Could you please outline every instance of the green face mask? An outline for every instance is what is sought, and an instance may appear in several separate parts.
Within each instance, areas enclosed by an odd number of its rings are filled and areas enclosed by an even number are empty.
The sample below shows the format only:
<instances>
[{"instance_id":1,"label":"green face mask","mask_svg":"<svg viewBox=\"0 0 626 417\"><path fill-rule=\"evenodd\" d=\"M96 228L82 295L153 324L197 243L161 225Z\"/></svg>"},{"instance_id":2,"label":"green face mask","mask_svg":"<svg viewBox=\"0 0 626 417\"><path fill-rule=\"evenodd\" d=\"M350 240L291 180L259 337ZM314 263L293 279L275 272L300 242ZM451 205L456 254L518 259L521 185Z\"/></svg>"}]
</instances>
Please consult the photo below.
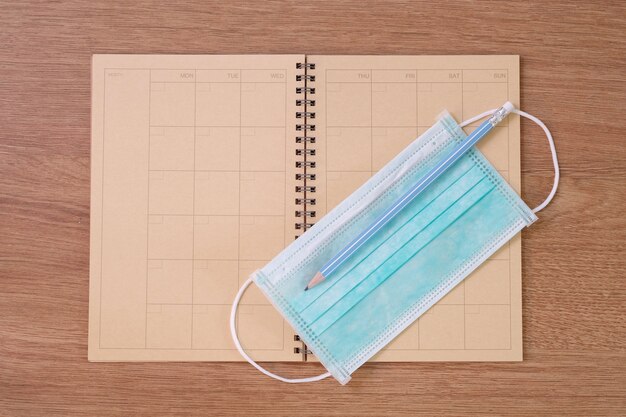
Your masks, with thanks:
<instances>
[{"instance_id":1,"label":"green face mask","mask_svg":"<svg viewBox=\"0 0 626 417\"><path fill-rule=\"evenodd\" d=\"M307 291L302 290L319 269L418 181L466 136L451 116L446 114L433 126L404 150L380 171L251 278L294 329L330 373L313 378L290 380L270 374L252 361L242 350L235 333L234 318L238 301L249 281L242 287L233 307L231 318L231 330L238 349L255 366L267 374L287 382L306 382L332 375L342 384L348 382L352 373L387 344L521 230L537 219L534 213L518 196L478 150L472 149L449 168L335 271L332 280ZM553 192L539 209L543 208L553 196L558 178L558 166L555 158L556 177Z\"/></svg>"}]
</instances>

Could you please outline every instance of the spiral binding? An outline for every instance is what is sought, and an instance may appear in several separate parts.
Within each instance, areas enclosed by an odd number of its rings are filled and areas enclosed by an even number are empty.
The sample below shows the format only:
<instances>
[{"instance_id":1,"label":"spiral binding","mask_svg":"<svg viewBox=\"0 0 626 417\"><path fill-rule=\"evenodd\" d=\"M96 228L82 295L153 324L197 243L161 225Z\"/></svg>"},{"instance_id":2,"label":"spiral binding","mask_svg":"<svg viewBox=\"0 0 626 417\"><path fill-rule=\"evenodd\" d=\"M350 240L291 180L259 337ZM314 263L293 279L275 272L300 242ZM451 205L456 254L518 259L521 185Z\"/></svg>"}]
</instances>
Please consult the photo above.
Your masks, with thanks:
<instances>
[{"instance_id":1,"label":"spiral binding","mask_svg":"<svg viewBox=\"0 0 626 417\"><path fill-rule=\"evenodd\" d=\"M316 102L314 98L315 92L314 84L316 77L309 71L315 69L315 63L302 62L296 64L296 68L305 71L296 75L296 81L304 83L296 87L296 92L299 96L294 104L302 110L297 111L295 115L298 122L295 127L297 132L303 132L296 136L296 144L302 145L295 150L296 159L295 166L301 171L295 174L295 180L301 183L295 186L296 199L295 197L295 205L301 207L295 211L295 217L299 220L294 223L295 230L304 232L314 225L312 221L316 216L315 206L317 201L314 195L316 188L315 183L316 174L310 171L316 168L316 163L313 159L316 155L316 150L313 146L316 142L316 137L310 133L317 131L314 121L316 117L315 108ZM298 335L294 335L294 341L300 342L302 346L294 348L294 354L302 354L302 360L307 361L307 355L313 354L302 341ZM296 239L300 236L296 235Z\"/></svg>"},{"instance_id":2,"label":"spiral binding","mask_svg":"<svg viewBox=\"0 0 626 417\"><path fill-rule=\"evenodd\" d=\"M303 208L295 211L295 216L302 220L295 223L295 229L299 231L306 231L314 224L309 219L315 217L315 209L316 199L312 195L317 191L314 182L317 176L309 171L316 168L316 163L312 159L316 154L316 149L311 147L315 142L315 137L311 136L311 132L315 132L316 128L314 121L316 114L314 110L315 100L311 97L316 93L313 84L315 80L315 75L308 72L315 69L315 64L305 62L296 64L296 68L304 70L304 73L296 75L296 81L304 84L296 87L296 94L301 95L296 101L296 106L303 108L294 114L298 120L295 130L303 134L296 136L296 143L302 146L295 150L296 156L300 157L295 164L296 168L301 169L294 177L303 184L295 186L295 192L299 195L295 200L295 204Z\"/></svg>"},{"instance_id":3,"label":"spiral binding","mask_svg":"<svg viewBox=\"0 0 626 417\"><path fill-rule=\"evenodd\" d=\"M299 354L297 353L302 353L304 358L306 358L306 355L311 354L312 354L312 351L308 349L304 343L302 343L302 347L295 347L294 349L294 353ZM299 335L294 335L294 341L299 342L301 342L301 337L300 339Z\"/></svg>"}]
</instances>

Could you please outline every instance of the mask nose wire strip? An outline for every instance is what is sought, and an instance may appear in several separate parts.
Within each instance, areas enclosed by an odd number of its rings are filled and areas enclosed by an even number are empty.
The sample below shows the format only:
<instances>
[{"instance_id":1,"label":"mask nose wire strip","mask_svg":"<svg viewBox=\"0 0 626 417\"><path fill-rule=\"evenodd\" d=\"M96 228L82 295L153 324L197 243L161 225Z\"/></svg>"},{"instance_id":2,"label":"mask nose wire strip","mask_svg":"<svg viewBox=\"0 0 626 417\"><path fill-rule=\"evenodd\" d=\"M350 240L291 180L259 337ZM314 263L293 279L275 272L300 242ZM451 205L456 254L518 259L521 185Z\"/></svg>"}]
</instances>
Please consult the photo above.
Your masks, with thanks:
<instances>
[{"instance_id":1,"label":"mask nose wire strip","mask_svg":"<svg viewBox=\"0 0 626 417\"><path fill-rule=\"evenodd\" d=\"M546 135L550 148L554 170L554 182L551 191L545 200L538 206L531 210L533 213L537 213L547 206L555 196L560 178L560 170L553 138L551 133L542 121L530 114L517 109L513 109L512 112L529 119L541 127ZM494 113L497 109L492 109L466 120L458 125L462 128Z\"/></svg>"},{"instance_id":2,"label":"mask nose wire strip","mask_svg":"<svg viewBox=\"0 0 626 417\"><path fill-rule=\"evenodd\" d=\"M293 379L285 378L270 372L258 364L251 358L247 354L244 350L238 338L236 330L236 314L239 302L248 286L253 282L251 276L240 288L233 302L230 317L230 330L233 341L237 349L243 358L258 370L264 374L270 377L286 383L298 383L315 382L332 376L329 372L312 377Z\"/></svg>"}]
</instances>

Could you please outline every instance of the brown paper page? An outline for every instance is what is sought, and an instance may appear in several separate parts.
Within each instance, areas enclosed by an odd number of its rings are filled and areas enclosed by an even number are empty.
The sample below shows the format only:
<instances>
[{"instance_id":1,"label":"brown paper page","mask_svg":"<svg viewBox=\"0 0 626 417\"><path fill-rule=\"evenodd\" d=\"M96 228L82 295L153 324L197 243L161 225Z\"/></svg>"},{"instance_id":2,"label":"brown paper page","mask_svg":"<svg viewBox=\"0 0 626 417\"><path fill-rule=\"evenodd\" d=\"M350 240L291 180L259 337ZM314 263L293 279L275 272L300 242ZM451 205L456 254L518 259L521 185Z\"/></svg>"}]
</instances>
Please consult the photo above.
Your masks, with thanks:
<instances>
[{"instance_id":1,"label":"brown paper page","mask_svg":"<svg viewBox=\"0 0 626 417\"><path fill-rule=\"evenodd\" d=\"M231 303L241 283L294 239L295 136L296 62L304 62L302 55L268 56L187 56L94 55L92 72L92 159L89 360L242 360L231 341L228 324ZM254 359L268 361L300 361L302 356L294 354L293 332L255 286L250 287L239 308L238 324L242 344Z\"/></svg>"},{"instance_id":2,"label":"brown paper page","mask_svg":"<svg viewBox=\"0 0 626 417\"><path fill-rule=\"evenodd\" d=\"M438 114L447 109L459 122L489 109L498 107L508 100L519 106L519 56L310 56L306 59L317 67L309 73L315 75L316 132L317 215L321 216L340 202L415 138L433 124ZM379 361L471 361L522 360L521 301L521 243L518 235L469 277L432 308L372 360ZM520 141L518 116L512 115L479 144L479 148L519 193L520 187Z\"/></svg>"}]
</instances>

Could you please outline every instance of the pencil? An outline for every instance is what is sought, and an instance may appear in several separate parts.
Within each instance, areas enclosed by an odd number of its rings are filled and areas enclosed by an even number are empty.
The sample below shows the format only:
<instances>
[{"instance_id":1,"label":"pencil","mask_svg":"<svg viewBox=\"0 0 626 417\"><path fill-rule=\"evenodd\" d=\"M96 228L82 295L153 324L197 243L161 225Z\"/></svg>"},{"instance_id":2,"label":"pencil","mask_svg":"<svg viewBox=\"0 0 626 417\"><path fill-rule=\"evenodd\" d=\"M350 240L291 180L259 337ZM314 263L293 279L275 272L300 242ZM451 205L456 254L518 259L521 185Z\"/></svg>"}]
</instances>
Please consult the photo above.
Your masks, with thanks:
<instances>
[{"instance_id":1,"label":"pencil","mask_svg":"<svg viewBox=\"0 0 626 417\"><path fill-rule=\"evenodd\" d=\"M473 146L484 137L515 108L510 102L507 102L495 112L475 130L455 147L448 155L439 162L371 224L344 248L325 264L314 276L305 287L305 291L325 281L361 247L381 229L394 218L423 191Z\"/></svg>"}]
</instances>

